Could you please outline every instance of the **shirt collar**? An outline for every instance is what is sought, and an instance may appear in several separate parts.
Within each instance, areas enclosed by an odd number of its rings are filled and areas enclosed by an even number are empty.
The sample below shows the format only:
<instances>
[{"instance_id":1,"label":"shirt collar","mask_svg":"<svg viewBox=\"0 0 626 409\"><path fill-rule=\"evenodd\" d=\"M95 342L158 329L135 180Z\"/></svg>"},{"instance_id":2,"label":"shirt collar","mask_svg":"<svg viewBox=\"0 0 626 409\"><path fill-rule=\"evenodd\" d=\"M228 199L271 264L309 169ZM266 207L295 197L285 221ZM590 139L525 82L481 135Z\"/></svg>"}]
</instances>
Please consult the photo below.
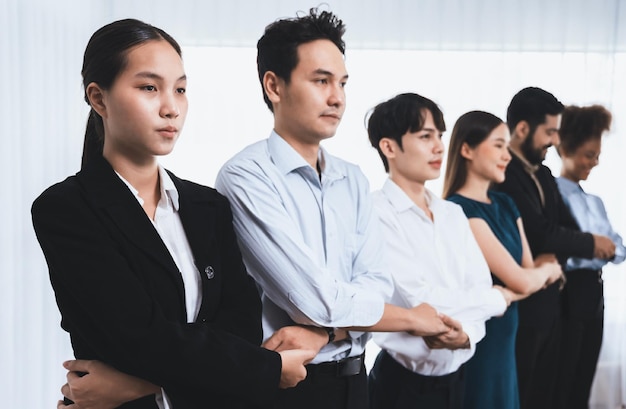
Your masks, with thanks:
<instances>
[{"instance_id":1,"label":"shirt collar","mask_svg":"<svg viewBox=\"0 0 626 409\"><path fill-rule=\"evenodd\" d=\"M575 193L582 192L583 190L581 186L577 183L570 180L564 177L557 177L556 180L558 184L561 189L562 190L567 193Z\"/></svg>"},{"instance_id":2,"label":"shirt collar","mask_svg":"<svg viewBox=\"0 0 626 409\"><path fill-rule=\"evenodd\" d=\"M272 161L279 170L285 175L302 168L312 168L307 161L290 145L279 135L273 129L268 140L268 150ZM328 154L324 148L320 145L318 153L318 161L323 179L339 179L345 176L344 172L341 172L332 156Z\"/></svg>"},{"instance_id":3,"label":"shirt collar","mask_svg":"<svg viewBox=\"0 0 626 409\"><path fill-rule=\"evenodd\" d=\"M173 181L165 169L159 165L158 169L159 169L161 192L161 197L167 196L171 202L173 206L175 211L179 211L179 195Z\"/></svg>"},{"instance_id":4,"label":"shirt collar","mask_svg":"<svg viewBox=\"0 0 626 409\"><path fill-rule=\"evenodd\" d=\"M161 195L161 202L165 198L171 203L175 211L178 211L179 207L179 197L178 192L171 178L165 169L160 165L158 165ZM143 207L144 201L138 194L138 190L133 187L124 177L116 171L116 173L121 180L126 184L137 200Z\"/></svg>"},{"instance_id":5,"label":"shirt collar","mask_svg":"<svg viewBox=\"0 0 626 409\"><path fill-rule=\"evenodd\" d=\"M392 180L388 178L383 185L382 190L389 201L396 210L398 212L403 212L413 208L417 209L422 214L424 213L422 209L418 207L400 187ZM433 213L436 213L439 209L440 200L429 190L425 188L425 197L428 206Z\"/></svg>"},{"instance_id":6,"label":"shirt collar","mask_svg":"<svg viewBox=\"0 0 626 409\"><path fill-rule=\"evenodd\" d=\"M513 149L509 149L510 153L516 157L522 164L525 171L530 174L533 174L539 169L540 165L534 165L532 164L524 157L515 150Z\"/></svg>"}]
</instances>

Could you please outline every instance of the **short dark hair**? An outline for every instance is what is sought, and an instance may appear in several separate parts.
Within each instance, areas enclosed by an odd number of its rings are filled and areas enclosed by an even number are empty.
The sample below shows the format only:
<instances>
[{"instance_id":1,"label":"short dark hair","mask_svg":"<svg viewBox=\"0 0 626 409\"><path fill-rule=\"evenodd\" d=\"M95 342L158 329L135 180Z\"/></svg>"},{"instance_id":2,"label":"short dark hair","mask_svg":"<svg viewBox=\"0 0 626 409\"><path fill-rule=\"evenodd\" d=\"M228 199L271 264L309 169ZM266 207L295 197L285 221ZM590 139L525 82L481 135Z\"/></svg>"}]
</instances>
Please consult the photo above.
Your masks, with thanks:
<instances>
[{"instance_id":1,"label":"short dark hair","mask_svg":"<svg viewBox=\"0 0 626 409\"><path fill-rule=\"evenodd\" d=\"M546 115L557 115L563 112L564 106L554 95L538 87L527 87L518 92L512 99L507 110L507 124L511 133L512 133L519 122L526 121L529 125L529 135L533 135L537 127L546 122Z\"/></svg>"},{"instance_id":2,"label":"short dark hair","mask_svg":"<svg viewBox=\"0 0 626 409\"><path fill-rule=\"evenodd\" d=\"M345 26L342 21L329 11L321 11L317 8L311 8L308 14L294 18L277 20L266 27L263 35L257 43L257 66L259 79L262 86L265 73L270 71L289 84L291 74L299 62L297 48L302 44L322 39L327 39L334 43L343 54L345 54L345 44L342 38L345 32ZM269 109L273 112L273 105L263 90L264 99Z\"/></svg>"},{"instance_id":3,"label":"short dark hair","mask_svg":"<svg viewBox=\"0 0 626 409\"><path fill-rule=\"evenodd\" d=\"M103 89L108 89L112 86L119 75L125 68L128 62L127 57L129 50L134 47L149 41L167 41L179 55L182 55L180 46L171 36L161 29L135 19L124 19L113 22L102 27L95 32L90 39L85 49L81 73L85 92L84 99L89 105L89 100L87 96L87 88L90 83L95 83ZM95 110L91 108L87 123L83 148L82 167L92 158L102 155L104 136L103 120Z\"/></svg>"},{"instance_id":4,"label":"short dark hair","mask_svg":"<svg viewBox=\"0 0 626 409\"><path fill-rule=\"evenodd\" d=\"M444 132L446 129L445 123L441 109L430 99L414 93L403 93L379 104L371 110L367 122L367 129L370 142L374 148L376 148L382 160L386 171L389 171L388 161L379 146L380 140L384 138L389 138L395 141L402 150L402 136L409 132L417 132L423 128L426 116L424 111L427 110L431 112L435 125L439 131Z\"/></svg>"},{"instance_id":5,"label":"short dark hair","mask_svg":"<svg viewBox=\"0 0 626 409\"><path fill-rule=\"evenodd\" d=\"M558 148L559 153L573 154L579 147L588 141L594 139L601 139L603 132L609 130L611 125L612 117L611 113L604 107L600 105L594 105L585 107L573 106L567 106L563 111L560 130L560 144Z\"/></svg>"}]
</instances>

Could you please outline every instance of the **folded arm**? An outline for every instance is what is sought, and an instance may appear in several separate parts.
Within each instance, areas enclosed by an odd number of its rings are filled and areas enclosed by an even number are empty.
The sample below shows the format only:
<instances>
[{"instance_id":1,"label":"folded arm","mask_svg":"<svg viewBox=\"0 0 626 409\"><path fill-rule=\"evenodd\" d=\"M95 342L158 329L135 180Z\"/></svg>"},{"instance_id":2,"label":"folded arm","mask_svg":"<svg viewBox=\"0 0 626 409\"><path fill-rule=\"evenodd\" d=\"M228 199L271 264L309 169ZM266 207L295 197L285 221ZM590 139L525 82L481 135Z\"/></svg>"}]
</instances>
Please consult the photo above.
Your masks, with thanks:
<instances>
[{"instance_id":1,"label":"folded arm","mask_svg":"<svg viewBox=\"0 0 626 409\"><path fill-rule=\"evenodd\" d=\"M230 201L234 217L234 224L248 270L263 290L264 294L289 315L298 324L328 327L370 326L379 321L383 314L384 300L391 292L392 282L382 268L380 241L371 205L364 192L359 196L357 225L348 235L350 247L343 250L353 258L345 261L351 265L350 277L339 278L343 273L331 271L320 265L311 249L305 243L300 226L287 210L283 202L288 192L280 191L260 169L242 169L238 167L226 167L221 170L215 185Z\"/></svg>"},{"instance_id":2,"label":"folded arm","mask_svg":"<svg viewBox=\"0 0 626 409\"><path fill-rule=\"evenodd\" d=\"M500 279L509 289L518 294L517 299L524 298L552 283L563 274L560 265L555 261L543 263L535 268L520 218L517 223L522 243L522 265L518 264L508 251L495 235L487 223L482 218L471 218L469 222L473 232L492 273Z\"/></svg>"},{"instance_id":3,"label":"folded arm","mask_svg":"<svg viewBox=\"0 0 626 409\"><path fill-rule=\"evenodd\" d=\"M160 392L161 388L146 381L123 373L99 361L85 360L70 360L63 363L64 368L68 370L67 383L62 387L61 391L64 396L70 399L81 409L104 409L115 408L127 402Z\"/></svg>"},{"instance_id":4,"label":"folded arm","mask_svg":"<svg viewBox=\"0 0 626 409\"><path fill-rule=\"evenodd\" d=\"M231 380L234 376L240 384L248 384L252 390L258 390L263 383L269 392L279 384L280 357L223 330L200 324L188 324L169 319L149 293L139 271L133 266L122 247L89 204L82 201L80 194L71 191L53 191L37 200L33 206L33 223L49 267L51 280L65 327L81 348L79 357L96 357L119 370L168 389L213 391L218 394L237 393L238 386ZM215 367L228 368L229 376L223 376ZM257 397L269 395L259 390ZM249 365L255 361L260 365Z\"/></svg>"}]
</instances>

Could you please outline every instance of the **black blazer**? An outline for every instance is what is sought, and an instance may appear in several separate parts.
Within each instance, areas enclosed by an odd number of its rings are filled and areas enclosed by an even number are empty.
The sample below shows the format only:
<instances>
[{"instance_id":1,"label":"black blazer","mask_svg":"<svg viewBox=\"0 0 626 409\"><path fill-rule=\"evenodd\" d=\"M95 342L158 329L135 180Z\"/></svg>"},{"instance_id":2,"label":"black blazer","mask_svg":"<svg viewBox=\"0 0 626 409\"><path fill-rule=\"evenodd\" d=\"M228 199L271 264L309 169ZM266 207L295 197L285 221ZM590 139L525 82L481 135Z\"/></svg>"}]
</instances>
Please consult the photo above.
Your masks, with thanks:
<instances>
[{"instance_id":1,"label":"black blazer","mask_svg":"<svg viewBox=\"0 0 626 409\"><path fill-rule=\"evenodd\" d=\"M33 204L32 213L34 228L48 264L50 278L62 317L61 325L69 333L76 358L100 360L122 371L150 381L165 388L175 408L212 408L271 407L279 384L281 365L279 354L258 347L262 339L260 300L254 282L245 271L232 225L232 218L227 200L212 189L179 179L170 173L179 194L179 213L203 283L202 306L196 323L187 324L182 278L168 250L139 203L104 158L98 158L77 174L47 189ZM152 396L123 405L128 408L157 408Z\"/></svg>"},{"instance_id":2,"label":"black blazer","mask_svg":"<svg viewBox=\"0 0 626 409\"><path fill-rule=\"evenodd\" d=\"M519 209L531 251L534 256L544 253L555 253L563 267L568 257L574 256L584 258L592 258L594 247L592 234L581 232L575 220L564 203L551 171L546 166L541 165L535 174L544 191L545 206L541 205L539 193L534 182L525 170L520 159L512 153L512 159L507 168L505 181L494 188L510 195ZM520 325L539 326L551 325L559 315L559 297L558 284L556 283L546 289L542 290L519 302Z\"/></svg>"}]
</instances>

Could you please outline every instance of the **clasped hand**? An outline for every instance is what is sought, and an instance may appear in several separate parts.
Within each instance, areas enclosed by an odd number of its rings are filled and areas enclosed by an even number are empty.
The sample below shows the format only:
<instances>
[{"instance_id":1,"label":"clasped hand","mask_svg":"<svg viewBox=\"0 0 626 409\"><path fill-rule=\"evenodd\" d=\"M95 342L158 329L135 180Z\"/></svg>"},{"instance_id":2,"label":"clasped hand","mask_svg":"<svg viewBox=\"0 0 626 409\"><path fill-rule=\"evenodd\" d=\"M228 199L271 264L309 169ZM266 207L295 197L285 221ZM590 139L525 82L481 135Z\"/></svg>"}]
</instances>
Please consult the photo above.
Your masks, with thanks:
<instances>
[{"instance_id":1,"label":"clasped hand","mask_svg":"<svg viewBox=\"0 0 626 409\"><path fill-rule=\"evenodd\" d=\"M64 368L68 370L67 381L61 389L63 395L76 403L66 406L62 401L58 401L57 408L74 409L113 409L128 401L159 392L160 388L146 381L121 372L99 361L89 360L70 360L63 363Z\"/></svg>"},{"instance_id":2,"label":"clasped hand","mask_svg":"<svg viewBox=\"0 0 626 409\"><path fill-rule=\"evenodd\" d=\"M282 363L281 376L279 387L284 388L294 387L301 381L305 379L307 374L305 366L311 361L328 341L328 335L324 329L315 327L295 325L281 328L263 343L264 348L278 352L281 356Z\"/></svg>"},{"instance_id":3,"label":"clasped hand","mask_svg":"<svg viewBox=\"0 0 626 409\"><path fill-rule=\"evenodd\" d=\"M440 314L443 322L447 327L446 331L437 335L423 337L423 340L430 349L449 349L451 350L462 349L470 348L469 337L464 331L461 323L445 315Z\"/></svg>"}]
</instances>

